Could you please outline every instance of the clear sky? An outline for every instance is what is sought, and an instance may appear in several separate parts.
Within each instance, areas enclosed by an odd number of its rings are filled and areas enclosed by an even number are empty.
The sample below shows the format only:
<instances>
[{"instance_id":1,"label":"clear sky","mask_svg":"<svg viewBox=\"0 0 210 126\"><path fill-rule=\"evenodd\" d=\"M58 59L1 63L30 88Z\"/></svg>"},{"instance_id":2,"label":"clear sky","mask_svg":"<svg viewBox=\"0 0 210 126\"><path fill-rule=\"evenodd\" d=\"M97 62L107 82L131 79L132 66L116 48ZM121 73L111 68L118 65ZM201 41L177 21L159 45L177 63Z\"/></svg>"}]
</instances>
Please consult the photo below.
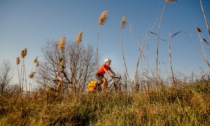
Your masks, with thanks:
<instances>
[{"instance_id":1,"label":"clear sky","mask_svg":"<svg viewBox=\"0 0 210 126\"><path fill-rule=\"evenodd\" d=\"M83 31L83 43L96 46L98 26L98 19L101 13L105 10L109 11L108 19L105 24L101 27L99 47L99 51L102 59L108 57L113 60L112 65L113 70L122 73L124 70L123 62L120 47L120 28L119 26L123 16L127 15L127 23L125 28L122 33L122 37L126 60L130 76L134 76L137 61L139 53L138 51L137 32L141 41L141 45L144 39L149 26L151 25L151 31L157 33L160 14L162 10L165 0L0 0L0 62L4 59L10 60L15 67L15 59L23 48L28 48L28 54L26 58L26 66L31 71L34 57L37 56L42 60L42 55L41 48L50 40L59 40L64 33L68 41L74 41L79 31ZM159 56L161 75L166 77L170 72L170 67L168 59L167 39L170 32L174 33L180 31L184 32L171 39L171 50L173 61L173 66L176 73L183 73L189 76L192 72L199 73L203 69L208 72L208 68L203 58L193 46L192 41L200 50L201 48L196 30L194 29L199 26L203 32L201 36L210 42L207 30L199 2L199 0L178 0L175 3L166 5L165 14L164 12L160 33L161 38L165 39L167 41L160 41ZM150 39L144 52L145 57L147 57L150 67L155 71L155 56L156 36L151 34ZM210 0L202 0L205 11L206 12L207 20L210 20ZM208 58L210 61L210 47L205 45L205 50ZM145 59L143 59L141 64L145 64Z\"/></svg>"}]
</instances>

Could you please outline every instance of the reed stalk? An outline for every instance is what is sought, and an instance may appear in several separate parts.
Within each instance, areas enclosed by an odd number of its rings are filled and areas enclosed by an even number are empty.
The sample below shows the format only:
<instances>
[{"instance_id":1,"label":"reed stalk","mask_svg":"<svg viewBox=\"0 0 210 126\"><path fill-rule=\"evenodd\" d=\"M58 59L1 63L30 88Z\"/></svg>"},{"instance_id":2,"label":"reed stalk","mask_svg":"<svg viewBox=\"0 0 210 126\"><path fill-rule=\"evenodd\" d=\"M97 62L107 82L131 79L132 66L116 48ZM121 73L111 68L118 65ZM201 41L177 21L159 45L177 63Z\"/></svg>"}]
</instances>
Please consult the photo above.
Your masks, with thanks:
<instances>
[{"instance_id":1,"label":"reed stalk","mask_svg":"<svg viewBox=\"0 0 210 126\"><path fill-rule=\"evenodd\" d=\"M205 12L203 7L202 0L200 0L200 4L201 8L204 18L206 25L209 37L210 37L210 30L208 22L206 16Z\"/></svg>"},{"instance_id":2,"label":"reed stalk","mask_svg":"<svg viewBox=\"0 0 210 126\"><path fill-rule=\"evenodd\" d=\"M156 73L157 85L159 86L160 85L159 72L159 62L158 57L159 51L158 53L159 46L160 34L160 30L163 17L164 12L165 10L166 4L167 2L164 3L164 4L160 18L158 30L156 44Z\"/></svg>"},{"instance_id":3,"label":"reed stalk","mask_svg":"<svg viewBox=\"0 0 210 126\"><path fill-rule=\"evenodd\" d=\"M140 44L139 45L139 54L136 66L136 70L135 74L134 85L137 85L138 69L139 65L141 57L142 57L144 48L145 48L147 42L150 37L150 31L149 33L148 31L147 36L143 42L142 48L140 48ZM138 35L137 38L137 39L139 42L140 43L140 40Z\"/></svg>"},{"instance_id":4,"label":"reed stalk","mask_svg":"<svg viewBox=\"0 0 210 126\"><path fill-rule=\"evenodd\" d=\"M170 42L171 44L171 33L169 33L168 40L168 49L169 61L172 75L173 85L175 88L176 86L174 75L172 64L172 60L171 51Z\"/></svg>"},{"instance_id":5,"label":"reed stalk","mask_svg":"<svg viewBox=\"0 0 210 126\"><path fill-rule=\"evenodd\" d=\"M202 41L203 43L203 39L201 39L201 37L200 33L202 32L200 28L196 28L196 30L198 34L200 42L202 49L204 59L207 65L209 70L210 70L210 63L209 63L207 58L206 55L203 44Z\"/></svg>"},{"instance_id":6,"label":"reed stalk","mask_svg":"<svg viewBox=\"0 0 210 126\"><path fill-rule=\"evenodd\" d=\"M104 25L104 24L106 21L108 17L109 12L106 10L102 12L98 20L98 27L97 40L96 54L96 65L98 70L99 64L98 62L99 58L99 53L98 55L99 51L98 53L99 48L98 50L99 41L100 31L100 26Z\"/></svg>"},{"instance_id":7,"label":"reed stalk","mask_svg":"<svg viewBox=\"0 0 210 126\"><path fill-rule=\"evenodd\" d=\"M124 29L126 22L126 17L125 15L122 19L121 23L120 24L120 44L122 55L123 60L126 73L126 75L129 81L130 77L129 76L127 67L125 58L124 53L123 45L122 40L122 30Z\"/></svg>"}]
</instances>

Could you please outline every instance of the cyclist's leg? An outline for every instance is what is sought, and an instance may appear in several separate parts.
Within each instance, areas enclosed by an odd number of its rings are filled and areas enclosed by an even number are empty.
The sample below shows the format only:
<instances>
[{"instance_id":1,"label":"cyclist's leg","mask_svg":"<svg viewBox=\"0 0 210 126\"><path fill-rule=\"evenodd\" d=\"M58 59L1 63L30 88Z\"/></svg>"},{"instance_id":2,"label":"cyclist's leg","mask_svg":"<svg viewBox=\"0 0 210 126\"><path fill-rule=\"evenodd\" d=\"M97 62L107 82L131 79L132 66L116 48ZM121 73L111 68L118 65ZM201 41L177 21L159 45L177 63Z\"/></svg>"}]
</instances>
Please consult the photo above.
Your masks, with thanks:
<instances>
[{"instance_id":1,"label":"cyclist's leg","mask_svg":"<svg viewBox=\"0 0 210 126\"><path fill-rule=\"evenodd\" d=\"M97 91L101 91L102 89L101 90L101 85L103 82L103 80L104 76L102 75L96 74L97 84Z\"/></svg>"},{"instance_id":2,"label":"cyclist's leg","mask_svg":"<svg viewBox=\"0 0 210 126\"><path fill-rule=\"evenodd\" d=\"M103 80L101 79L103 79L103 75L96 74L97 83L99 84L102 83Z\"/></svg>"},{"instance_id":3,"label":"cyclist's leg","mask_svg":"<svg viewBox=\"0 0 210 126\"><path fill-rule=\"evenodd\" d=\"M58 82L57 85L57 92L60 92L61 91L62 83L63 82Z\"/></svg>"},{"instance_id":4,"label":"cyclist's leg","mask_svg":"<svg viewBox=\"0 0 210 126\"><path fill-rule=\"evenodd\" d=\"M102 91L106 90L107 86L108 88L108 83L106 78L104 76L103 78L102 81L103 79L102 87Z\"/></svg>"}]
</instances>

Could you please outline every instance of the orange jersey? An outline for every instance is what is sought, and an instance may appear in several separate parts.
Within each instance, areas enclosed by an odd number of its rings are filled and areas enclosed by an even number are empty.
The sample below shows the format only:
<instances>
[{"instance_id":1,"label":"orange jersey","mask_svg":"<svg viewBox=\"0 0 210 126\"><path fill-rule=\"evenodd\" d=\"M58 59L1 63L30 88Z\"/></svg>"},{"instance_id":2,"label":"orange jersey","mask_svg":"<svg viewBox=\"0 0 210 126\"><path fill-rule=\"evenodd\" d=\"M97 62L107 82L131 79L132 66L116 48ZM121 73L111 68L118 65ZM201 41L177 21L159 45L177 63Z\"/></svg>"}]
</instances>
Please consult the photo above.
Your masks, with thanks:
<instances>
[{"instance_id":1,"label":"orange jersey","mask_svg":"<svg viewBox=\"0 0 210 126\"><path fill-rule=\"evenodd\" d=\"M100 69L97 71L97 74L104 75L105 74L105 70L109 71L108 70L111 70L111 67L110 66L108 66L105 64L100 67ZM106 69L104 70L104 69Z\"/></svg>"}]
</instances>

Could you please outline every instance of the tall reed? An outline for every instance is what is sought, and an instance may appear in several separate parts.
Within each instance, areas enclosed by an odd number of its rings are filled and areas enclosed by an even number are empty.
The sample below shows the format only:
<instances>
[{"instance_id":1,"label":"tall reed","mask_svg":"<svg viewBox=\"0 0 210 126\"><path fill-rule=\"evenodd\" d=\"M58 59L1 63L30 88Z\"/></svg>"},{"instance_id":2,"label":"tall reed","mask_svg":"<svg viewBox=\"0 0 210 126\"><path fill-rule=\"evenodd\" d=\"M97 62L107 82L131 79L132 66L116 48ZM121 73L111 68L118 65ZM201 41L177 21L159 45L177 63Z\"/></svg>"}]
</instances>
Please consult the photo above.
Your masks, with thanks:
<instances>
[{"instance_id":1,"label":"tall reed","mask_svg":"<svg viewBox=\"0 0 210 126\"><path fill-rule=\"evenodd\" d=\"M200 28L199 29L197 26L196 31L198 34L200 41L200 42L202 49L204 59L207 65L208 65L208 69L210 70L210 64L206 56L205 50L204 49L202 41L203 43L203 39L201 39L201 37L200 33L202 32Z\"/></svg>"},{"instance_id":2,"label":"tall reed","mask_svg":"<svg viewBox=\"0 0 210 126\"><path fill-rule=\"evenodd\" d=\"M22 59L21 62L22 60L21 65L21 86L22 92L25 85L25 88L26 92L27 90L27 79L26 74L25 61L24 60L27 54L27 48L24 48L21 52L20 56L21 56Z\"/></svg>"},{"instance_id":3,"label":"tall reed","mask_svg":"<svg viewBox=\"0 0 210 126\"><path fill-rule=\"evenodd\" d=\"M64 50L66 42L65 37L65 35L63 35L59 41L57 47L58 50Z\"/></svg>"},{"instance_id":4,"label":"tall reed","mask_svg":"<svg viewBox=\"0 0 210 126\"><path fill-rule=\"evenodd\" d=\"M203 14L206 25L209 36L210 38L210 30L208 22L206 16L205 12L203 7L202 0L200 0L200 4Z\"/></svg>"},{"instance_id":5,"label":"tall reed","mask_svg":"<svg viewBox=\"0 0 210 126\"><path fill-rule=\"evenodd\" d=\"M126 16L123 16L122 20L120 24L120 43L121 47L122 55L123 60L126 73L126 75L129 81L129 78L130 80L127 67L125 58L124 53L122 41L122 31L125 27L126 21Z\"/></svg>"},{"instance_id":6,"label":"tall reed","mask_svg":"<svg viewBox=\"0 0 210 126\"><path fill-rule=\"evenodd\" d=\"M168 42L168 47L169 61L171 70L173 83L174 87L178 86L177 85L175 81L175 78L172 65L172 61L171 50L171 45L170 47L171 40L172 38L181 33L183 32L181 31L174 33L171 37L171 33L169 33Z\"/></svg>"},{"instance_id":7,"label":"tall reed","mask_svg":"<svg viewBox=\"0 0 210 126\"><path fill-rule=\"evenodd\" d=\"M167 0L166 1L164 4L160 18L158 30L156 44L156 75L157 83L158 87L160 83L159 74L159 62L158 57L159 51L158 53L159 46L160 34L160 30L163 17L163 16L165 9L167 1Z\"/></svg>"},{"instance_id":8,"label":"tall reed","mask_svg":"<svg viewBox=\"0 0 210 126\"><path fill-rule=\"evenodd\" d=\"M59 54L59 58L60 56L63 60L63 65L65 66L66 65L65 62L65 51L66 39L64 34L60 39L57 45L58 52L59 50L61 53L61 57Z\"/></svg>"},{"instance_id":9,"label":"tall reed","mask_svg":"<svg viewBox=\"0 0 210 126\"><path fill-rule=\"evenodd\" d=\"M140 44L139 45L139 54L136 66L136 69L134 81L134 85L137 85L138 69L139 65L141 57L142 57L144 48L145 48L147 42L150 37L150 32L148 32L146 37L144 41L143 40L142 48L140 48ZM138 35L137 38L137 39L139 42L140 43L140 40Z\"/></svg>"},{"instance_id":10,"label":"tall reed","mask_svg":"<svg viewBox=\"0 0 210 126\"><path fill-rule=\"evenodd\" d=\"M32 81L34 77L35 73L36 72L31 72L28 77L30 78L29 89L29 94L32 90Z\"/></svg>"},{"instance_id":11,"label":"tall reed","mask_svg":"<svg viewBox=\"0 0 210 126\"><path fill-rule=\"evenodd\" d=\"M108 17L107 17L109 13L106 9L105 11L102 12L98 20L98 27L97 40L96 54L96 63L97 69L99 67L99 63L98 62L99 58L98 49L99 40L100 30L100 26L104 25L104 24Z\"/></svg>"},{"instance_id":12,"label":"tall reed","mask_svg":"<svg viewBox=\"0 0 210 126\"><path fill-rule=\"evenodd\" d=\"M18 78L20 91L20 93L22 89L21 88L21 80L20 76L19 67L18 67L20 64L20 57L16 57L16 62L18 75Z\"/></svg>"},{"instance_id":13,"label":"tall reed","mask_svg":"<svg viewBox=\"0 0 210 126\"><path fill-rule=\"evenodd\" d=\"M173 85L173 86L177 87L176 86L174 75L172 64L171 50L170 44L171 40L171 33L169 33L168 40L168 49L169 61L172 75Z\"/></svg>"}]
</instances>

